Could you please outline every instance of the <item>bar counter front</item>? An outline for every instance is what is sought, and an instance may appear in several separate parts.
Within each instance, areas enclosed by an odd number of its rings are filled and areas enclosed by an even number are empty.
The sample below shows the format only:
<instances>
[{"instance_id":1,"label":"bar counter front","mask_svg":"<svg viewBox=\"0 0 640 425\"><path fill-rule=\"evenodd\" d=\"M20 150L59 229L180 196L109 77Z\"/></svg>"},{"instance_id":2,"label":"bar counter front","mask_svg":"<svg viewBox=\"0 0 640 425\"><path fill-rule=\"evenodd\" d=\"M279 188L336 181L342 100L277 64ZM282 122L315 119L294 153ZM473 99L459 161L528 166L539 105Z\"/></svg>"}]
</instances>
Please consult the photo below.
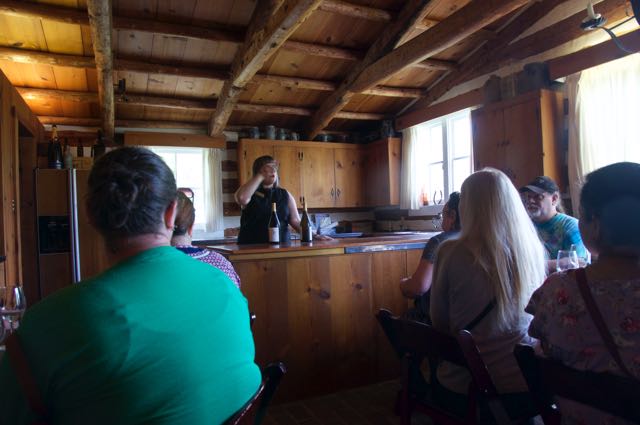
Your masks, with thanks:
<instances>
[{"instance_id":1,"label":"bar counter front","mask_svg":"<svg viewBox=\"0 0 640 425\"><path fill-rule=\"evenodd\" d=\"M253 331L256 347L256 360L261 367L273 361L284 361L288 370L278 390L277 397L281 401L298 399L387 380L399 376L399 362L378 325L374 315L380 308L386 308L397 314L404 313L411 303L400 294L399 281L415 271L426 243L435 233L415 234L315 241L309 246L293 240L290 246L268 245L219 245L207 247L222 254L232 262L241 280L242 290L249 303L249 308L256 316Z\"/></svg>"}]
</instances>

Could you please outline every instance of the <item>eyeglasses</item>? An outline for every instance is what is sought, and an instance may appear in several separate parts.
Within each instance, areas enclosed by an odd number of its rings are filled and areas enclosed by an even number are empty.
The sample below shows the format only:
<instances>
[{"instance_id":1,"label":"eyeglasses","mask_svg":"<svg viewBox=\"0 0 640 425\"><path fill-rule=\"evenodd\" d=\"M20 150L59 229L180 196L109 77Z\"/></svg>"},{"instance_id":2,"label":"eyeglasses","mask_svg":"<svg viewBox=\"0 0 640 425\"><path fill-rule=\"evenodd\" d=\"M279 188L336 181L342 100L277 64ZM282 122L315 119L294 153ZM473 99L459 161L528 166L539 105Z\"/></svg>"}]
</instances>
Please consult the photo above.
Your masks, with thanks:
<instances>
[{"instance_id":1,"label":"eyeglasses","mask_svg":"<svg viewBox=\"0 0 640 425\"><path fill-rule=\"evenodd\" d=\"M544 193L540 194L532 192L526 192L521 194L521 199L525 202L532 201L536 201L538 202L543 200L546 194Z\"/></svg>"}]
</instances>

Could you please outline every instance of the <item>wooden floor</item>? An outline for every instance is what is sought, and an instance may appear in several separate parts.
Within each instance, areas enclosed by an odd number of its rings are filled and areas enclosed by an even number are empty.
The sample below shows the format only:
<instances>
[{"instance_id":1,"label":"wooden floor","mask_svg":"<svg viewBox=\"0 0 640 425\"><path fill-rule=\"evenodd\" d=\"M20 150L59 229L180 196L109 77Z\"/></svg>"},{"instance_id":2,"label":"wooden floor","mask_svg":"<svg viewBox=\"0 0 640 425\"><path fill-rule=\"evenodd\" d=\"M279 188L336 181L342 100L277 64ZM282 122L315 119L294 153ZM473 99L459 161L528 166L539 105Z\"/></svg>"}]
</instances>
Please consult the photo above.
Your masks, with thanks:
<instances>
[{"instance_id":1,"label":"wooden floor","mask_svg":"<svg viewBox=\"0 0 640 425\"><path fill-rule=\"evenodd\" d=\"M358 388L315 398L288 403L270 406L263 424L268 425L399 425L399 417L392 412L399 385L397 381L389 381L371 386ZM432 423L429 418L416 414L411 425L431 425Z\"/></svg>"}]
</instances>

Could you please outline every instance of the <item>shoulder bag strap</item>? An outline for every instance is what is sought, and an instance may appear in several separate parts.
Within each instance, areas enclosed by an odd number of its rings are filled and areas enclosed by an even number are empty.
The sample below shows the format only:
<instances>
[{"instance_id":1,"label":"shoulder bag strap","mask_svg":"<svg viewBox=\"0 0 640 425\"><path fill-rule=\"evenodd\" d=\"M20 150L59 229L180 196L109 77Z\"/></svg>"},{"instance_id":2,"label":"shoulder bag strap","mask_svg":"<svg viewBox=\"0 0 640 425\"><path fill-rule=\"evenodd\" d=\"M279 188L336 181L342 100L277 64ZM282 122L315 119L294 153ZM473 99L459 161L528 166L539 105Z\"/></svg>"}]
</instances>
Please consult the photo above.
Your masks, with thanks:
<instances>
[{"instance_id":1,"label":"shoulder bag strap","mask_svg":"<svg viewBox=\"0 0 640 425\"><path fill-rule=\"evenodd\" d=\"M470 322L464 327L462 329L469 331L470 331L482 321L491 311L495 306L496 302L493 298L478 315Z\"/></svg>"},{"instance_id":2,"label":"shoulder bag strap","mask_svg":"<svg viewBox=\"0 0 640 425\"><path fill-rule=\"evenodd\" d=\"M6 345L7 354L15 372L19 384L32 411L37 414L40 418L48 418L47 410L42 400L40 392L30 368L27 362L25 354L16 332L14 332L7 338Z\"/></svg>"},{"instance_id":3,"label":"shoulder bag strap","mask_svg":"<svg viewBox=\"0 0 640 425\"><path fill-rule=\"evenodd\" d=\"M575 274L579 289L591 318L597 329L608 351L622 372L630 378L636 379L629 371L622 361L619 352L611 334L609 331L600 311L597 306L587 282L586 273L584 269L576 269Z\"/></svg>"}]
</instances>

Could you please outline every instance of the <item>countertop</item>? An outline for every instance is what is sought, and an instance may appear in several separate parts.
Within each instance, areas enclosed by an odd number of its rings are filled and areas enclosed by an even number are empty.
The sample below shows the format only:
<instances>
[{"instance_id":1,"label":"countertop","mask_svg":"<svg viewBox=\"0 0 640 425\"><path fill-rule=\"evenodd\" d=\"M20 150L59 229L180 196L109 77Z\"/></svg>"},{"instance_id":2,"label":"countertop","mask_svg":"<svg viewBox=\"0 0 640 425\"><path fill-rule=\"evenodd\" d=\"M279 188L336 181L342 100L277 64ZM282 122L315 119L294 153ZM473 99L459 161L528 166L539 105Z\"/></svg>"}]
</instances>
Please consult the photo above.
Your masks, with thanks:
<instances>
[{"instance_id":1,"label":"countertop","mask_svg":"<svg viewBox=\"0 0 640 425\"><path fill-rule=\"evenodd\" d=\"M242 260L293 257L345 254L363 252L373 252L404 249L422 249L429 239L439 233L433 232L419 233L351 238L342 238L329 241L315 241L311 244L303 244L299 241L293 241L289 244L285 245L258 244L244 245L233 244L209 245L207 247L226 256L231 260Z\"/></svg>"}]
</instances>

